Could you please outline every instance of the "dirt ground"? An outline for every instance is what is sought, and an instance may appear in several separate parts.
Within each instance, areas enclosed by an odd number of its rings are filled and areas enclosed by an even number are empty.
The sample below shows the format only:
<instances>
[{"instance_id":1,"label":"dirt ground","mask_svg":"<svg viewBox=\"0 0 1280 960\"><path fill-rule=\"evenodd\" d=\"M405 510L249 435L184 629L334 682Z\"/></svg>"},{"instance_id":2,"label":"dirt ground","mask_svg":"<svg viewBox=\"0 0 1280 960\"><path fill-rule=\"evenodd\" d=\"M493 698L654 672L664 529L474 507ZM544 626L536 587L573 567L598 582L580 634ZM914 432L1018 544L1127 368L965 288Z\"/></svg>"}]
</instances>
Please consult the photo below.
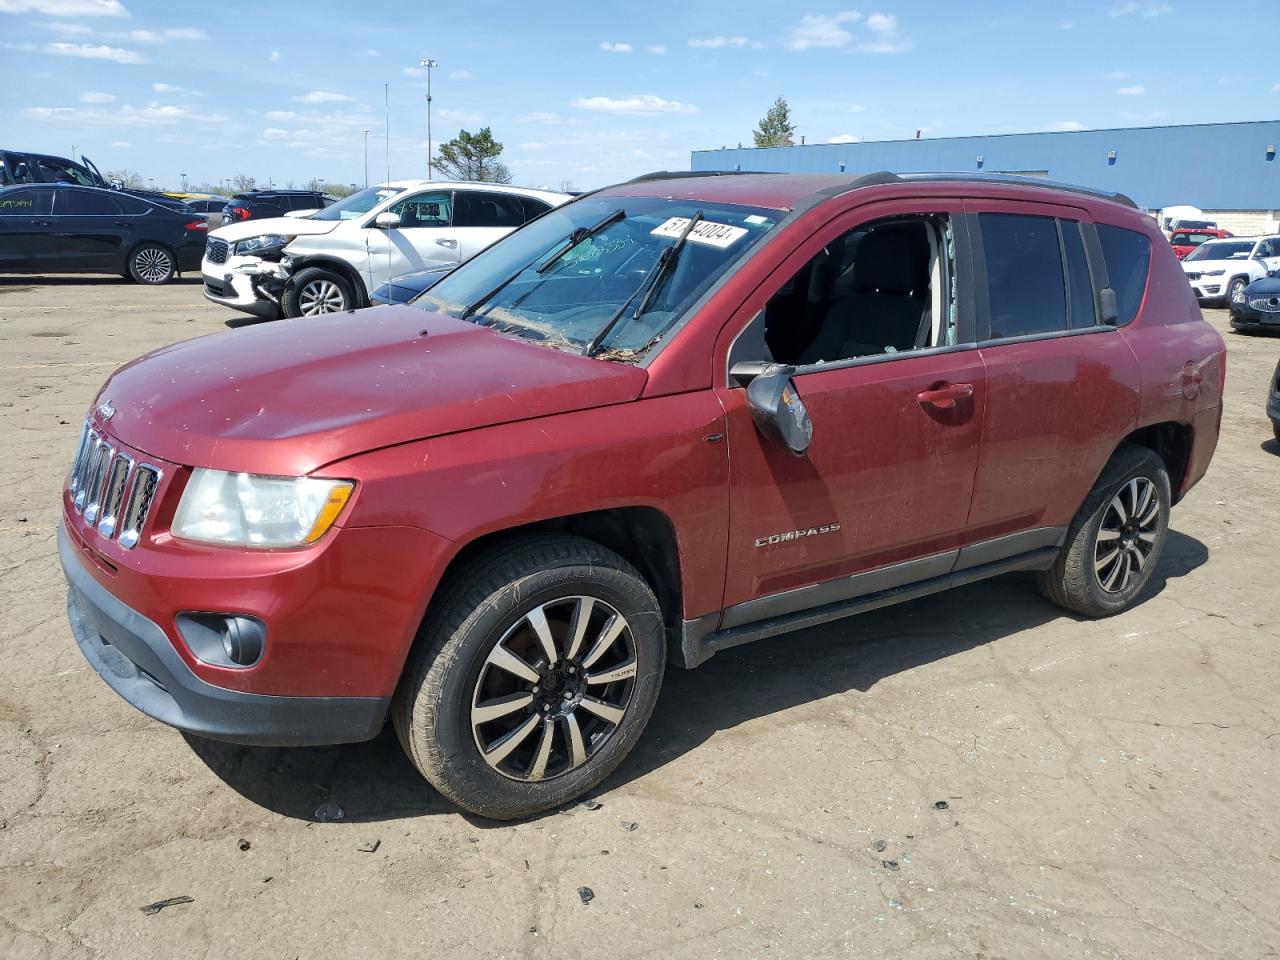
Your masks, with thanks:
<instances>
[{"instance_id":1,"label":"dirt ground","mask_svg":"<svg viewBox=\"0 0 1280 960\"><path fill-rule=\"evenodd\" d=\"M162 343L221 330L231 314L204 301L195 280L154 290L111 279L17 280L0 278L0 488L8 491L0 518L0 958L687 957L1062 957L1257 958L1280 955L1280 636L1280 598L1274 574L1280 539L1280 455L1262 406L1280 340L1227 334L1223 312L1209 317L1229 339L1228 405L1217 455L1207 479L1175 510L1168 546L1147 600L1131 612L1103 622L1078 622L1040 599L1024 579L1000 580L721 654L695 673L669 672L655 717L636 752L597 794L600 809L578 808L510 826L472 820L449 808L418 779L391 736L360 746L298 750L235 748L194 742L136 712L101 682L76 649L65 621L64 587L54 548L59 492L88 402L112 367ZM346 810L343 822L314 823L316 807L331 800ZM195 900L144 916L141 905L179 895Z\"/></svg>"}]
</instances>

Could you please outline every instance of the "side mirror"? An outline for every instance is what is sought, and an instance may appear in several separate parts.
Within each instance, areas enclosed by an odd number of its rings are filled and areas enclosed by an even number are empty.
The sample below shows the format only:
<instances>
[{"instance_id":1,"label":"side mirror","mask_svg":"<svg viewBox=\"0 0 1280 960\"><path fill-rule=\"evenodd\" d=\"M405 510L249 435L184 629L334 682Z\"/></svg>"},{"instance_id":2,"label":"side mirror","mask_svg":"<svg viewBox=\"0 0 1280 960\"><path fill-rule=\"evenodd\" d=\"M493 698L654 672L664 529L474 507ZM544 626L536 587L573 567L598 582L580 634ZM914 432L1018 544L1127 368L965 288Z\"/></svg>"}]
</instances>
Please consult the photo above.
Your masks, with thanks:
<instances>
[{"instance_id":1,"label":"side mirror","mask_svg":"<svg viewBox=\"0 0 1280 960\"><path fill-rule=\"evenodd\" d=\"M387 211L380 214L375 218L374 224L377 228L384 229L395 229L399 227L401 222L401 218L399 214Z\"/></svg>"},{"instance_id":2,"label":"side mirror","mask_svg":"<svg viewBox=\"0 0 1280 960\"><path fill-rule=\"evenodd\" d=\"M1114 288L1106 287L1099 290L1099 302L1101 310L1101 324L1106 325L1114 325L1118 320L1118 305Z\"/></svg>"},{"instance_id":3,"label":"side mirror","mask_svg":"<svg viewBox=\"0 0 1280 960\"><path fill-rule=\"evenodd\" d=\"M749 381L746 386L746 402L756 427L764 437L796 456L803 456L809 447L813 436L813 425L792 378L796 368L790 366L747 364L735 364L729 375L739 382Z\"/></svg>"}]
</instances>

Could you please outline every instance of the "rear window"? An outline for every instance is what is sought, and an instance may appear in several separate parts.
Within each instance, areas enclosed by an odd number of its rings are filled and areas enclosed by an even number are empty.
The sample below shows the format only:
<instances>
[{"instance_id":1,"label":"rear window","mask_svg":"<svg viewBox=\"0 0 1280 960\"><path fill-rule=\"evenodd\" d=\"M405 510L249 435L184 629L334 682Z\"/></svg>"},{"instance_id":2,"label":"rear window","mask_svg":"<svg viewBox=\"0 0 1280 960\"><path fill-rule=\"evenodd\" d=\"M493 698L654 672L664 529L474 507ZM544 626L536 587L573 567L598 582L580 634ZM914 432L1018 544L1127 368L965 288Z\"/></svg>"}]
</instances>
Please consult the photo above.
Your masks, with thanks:
<instances>
[{"instance_id":1,"label":"rear window","mask_svg":"<svg viewBox=\"0 0 1280 960\"><path fill-rule=\"evenodd\" d=\"M987 273L991 339L1001 339L1066 330L1068 325L1066 292L1058 228L1055 219L1035 216L983 213L979 217Z\"/></svg>"},{"instance_id":2,"label":"rear window","mask_svg":"<svg viewBox=\"0 0 1280 960\"><path fill-rule=\"evenodd\" d=\"M1110 285L1116 294L1118 318L1117 324L1123 326L1131 322L1136 316L1142 302L1147 283L1150 261L1150 242L1146 235L1126 229L1099 223L1096 228L1103 253Z\"/></svg>"}]
</instances>

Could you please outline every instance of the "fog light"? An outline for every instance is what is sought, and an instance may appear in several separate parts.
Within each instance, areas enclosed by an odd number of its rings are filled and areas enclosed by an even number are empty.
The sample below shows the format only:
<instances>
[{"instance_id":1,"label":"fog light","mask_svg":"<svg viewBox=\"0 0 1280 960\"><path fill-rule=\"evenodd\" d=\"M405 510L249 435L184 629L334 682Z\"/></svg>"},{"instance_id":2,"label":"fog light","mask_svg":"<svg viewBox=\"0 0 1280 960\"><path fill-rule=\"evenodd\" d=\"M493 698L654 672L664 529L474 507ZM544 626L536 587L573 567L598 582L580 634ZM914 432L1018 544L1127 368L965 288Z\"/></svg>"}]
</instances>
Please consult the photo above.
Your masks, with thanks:
<instances>
[{"instance_id":1,"label":"fog light","mask_svg":"<svg viewBox=\"0 0 1280 960\"><path fill-rule=\"evenodd\" d=\"M180 613L175 620L179 631L195 656L204 662L220 666L241 668L251 666L260 660L265 647L266 625L256 618L242 615L210 613Z\"/></svg>"}]
</instances>

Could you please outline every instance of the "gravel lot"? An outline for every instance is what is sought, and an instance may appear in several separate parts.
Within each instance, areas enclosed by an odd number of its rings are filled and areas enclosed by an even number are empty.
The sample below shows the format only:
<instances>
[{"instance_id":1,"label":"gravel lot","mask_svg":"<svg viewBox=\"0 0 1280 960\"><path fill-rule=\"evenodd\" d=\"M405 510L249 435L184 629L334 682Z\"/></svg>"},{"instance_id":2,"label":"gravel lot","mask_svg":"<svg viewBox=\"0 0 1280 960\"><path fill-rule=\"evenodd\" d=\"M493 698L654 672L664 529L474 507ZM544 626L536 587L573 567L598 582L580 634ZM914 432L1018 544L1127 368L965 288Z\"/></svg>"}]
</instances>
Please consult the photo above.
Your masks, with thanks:
<instances>
[{"instance_id":1,"label":"gravel lot","mask_svg":"<svg viewBox=\"0 0 1280 960\"><path fill-rule=\"evenodd\" d=\"M721 654L696 673L669 672L656 716L635 754L598 794L600 809L576 808L512 826L471 820L449 808L418 779L391 736L353 747L298 750L234 748L191 741L129 708L95 676L70 639L55 545L59 492L88 402L113 366L163 343L221 330L231 314L202 300L198 278L155 290L109 278L1 279L0 284L0 405L4 416L0 545L0 958L18 958L644 957L982 957L1260 958L1280 952L1280 657L1280 599L1273 579L1280 538L1280 454L1262 408L1280 339L1229 335L1228 407L1211 473L1175 512L1167 549L1146 602L1116 619L1079 623L1040 599L1023 578L993 582ZM343 822L313 823L316 807L331 800L347 811ZM141 905L179 895L195 900L144 916Z\"/></svg>"}]
</instances>

